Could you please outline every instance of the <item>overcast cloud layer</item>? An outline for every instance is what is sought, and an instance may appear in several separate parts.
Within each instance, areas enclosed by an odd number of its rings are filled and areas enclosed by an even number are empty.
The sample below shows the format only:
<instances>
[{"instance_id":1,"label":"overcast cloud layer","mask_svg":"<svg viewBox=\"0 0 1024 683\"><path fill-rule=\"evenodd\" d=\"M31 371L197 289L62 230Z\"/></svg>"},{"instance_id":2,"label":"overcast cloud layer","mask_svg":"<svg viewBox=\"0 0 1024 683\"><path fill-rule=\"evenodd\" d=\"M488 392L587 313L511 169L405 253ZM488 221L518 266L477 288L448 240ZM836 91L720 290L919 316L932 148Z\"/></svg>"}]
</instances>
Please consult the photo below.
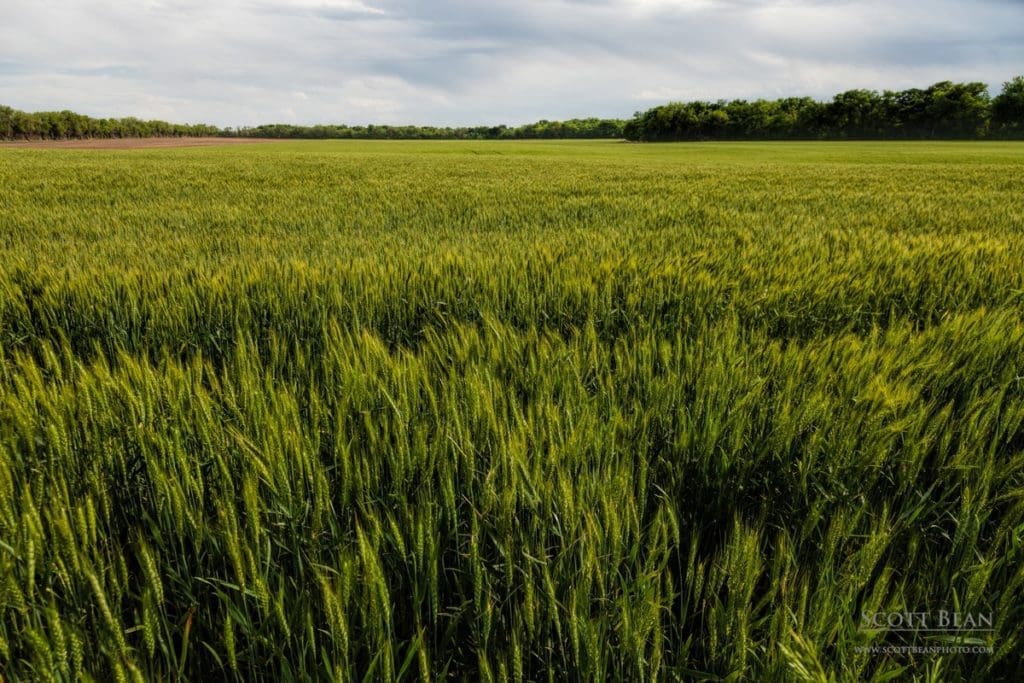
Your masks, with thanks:
<instances>
[{"instance_id":1,"label":"overcast cloud layer","mask_svg":"<svg viewBox=\"0 0 1024 683\"><path fill-rule=\"evenodd\" d=\"M825 98L849 88L894 89L928 85L939 80L981 80L997 93L1002 82L1024 71L1024 0L503 0L165 0L89 0L0 0L0 102L26 111L68 109L99 116L127 116L234 126L276 122L325 123L514 124L538 120L591 116L623 117L667 100L804 95Z\"/></svg>"}]
</instances>

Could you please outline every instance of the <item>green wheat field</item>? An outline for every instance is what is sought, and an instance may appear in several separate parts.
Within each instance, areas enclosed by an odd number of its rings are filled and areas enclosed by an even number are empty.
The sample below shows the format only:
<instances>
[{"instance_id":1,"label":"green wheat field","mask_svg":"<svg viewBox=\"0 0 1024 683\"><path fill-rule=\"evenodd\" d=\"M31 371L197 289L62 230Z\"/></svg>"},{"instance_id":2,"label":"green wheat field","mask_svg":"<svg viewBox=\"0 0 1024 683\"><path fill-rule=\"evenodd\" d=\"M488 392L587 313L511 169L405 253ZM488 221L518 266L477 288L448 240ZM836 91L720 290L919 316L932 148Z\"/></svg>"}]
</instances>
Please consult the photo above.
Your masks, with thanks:
<instances>
[{"instance_id":1,"label":"green wheat field","mask_svg":"<svg viewBox=\"0 0 1024 683\"><path fill-rule=\"evenodd\" d=\"M299 142L235 147L118 151L0 149L0 680L253 680L690 681L1020 680L1024 633L1024 145L1011 143L811 143L638 145L615 142ZM992 630L955 634L864 629L864 613L940 611L991 614ZM881 653L868 647L973 645L983 653Z\"/></svg>"}]
</instances>

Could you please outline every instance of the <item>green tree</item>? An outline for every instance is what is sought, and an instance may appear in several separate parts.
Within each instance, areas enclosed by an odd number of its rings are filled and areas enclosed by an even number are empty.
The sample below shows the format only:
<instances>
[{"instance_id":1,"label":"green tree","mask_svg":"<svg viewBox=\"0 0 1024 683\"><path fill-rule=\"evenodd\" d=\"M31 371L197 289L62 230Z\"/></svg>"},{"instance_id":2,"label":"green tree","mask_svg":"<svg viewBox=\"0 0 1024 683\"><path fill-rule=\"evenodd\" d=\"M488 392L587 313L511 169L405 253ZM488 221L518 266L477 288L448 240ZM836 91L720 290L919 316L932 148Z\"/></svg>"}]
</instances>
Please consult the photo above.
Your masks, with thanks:
<instances>
[{"instance_id":1,"label":"green tree","mask_svg":"<svg viewBox=\"0 0 1024 683\"><path fill-rule=\"evenodd\" d=\"M1024 134L1024 76L1018 76L1004 84L1002 92L992 100L992 121L994 129L1004 134Z\"/></svg>"},{"instance_id":2,"label":"green tree","mask_svg":"<svg viewBox=\"0 0 1024 683\"><path fill-rule=\"evenodd\" d=\"M972 137L984 135L988 128L990 101L986 85L980 82L966 83L953 83L948 81L935 84L926 91L929 101L926 107L926 113L931 129L931 137Z\"/></svg>"},{"instance_id":3,"label":"green tree","mask_svg":"<svg viewBox=\"0 0 1024 683\"><path fill-rule=\"evenodd\" d=\"M833 100L826 108L825 114L826 124L830 132L840 137L875 137L882 133L884 128L884 115L882 109L882 99L877 92L868 90L851 90L836 95Z\"/></svg>"}]
</instances>

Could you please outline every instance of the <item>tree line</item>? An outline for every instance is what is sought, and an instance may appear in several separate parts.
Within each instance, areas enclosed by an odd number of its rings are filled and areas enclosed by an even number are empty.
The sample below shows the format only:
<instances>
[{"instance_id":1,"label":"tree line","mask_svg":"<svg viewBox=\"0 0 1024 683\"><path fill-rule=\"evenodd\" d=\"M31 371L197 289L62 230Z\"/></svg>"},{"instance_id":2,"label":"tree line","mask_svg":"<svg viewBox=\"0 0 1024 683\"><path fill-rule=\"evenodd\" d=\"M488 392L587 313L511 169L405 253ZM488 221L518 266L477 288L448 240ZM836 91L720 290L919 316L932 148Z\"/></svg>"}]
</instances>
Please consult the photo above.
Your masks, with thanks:
<instances>
[{"instance_id":1,"label":"tree line","mask_svg":"<svg viewBox=\"0 0 1024 683\"><path fill-rule=\"evenodd\" d=\"M590 139L601 138L614 139L623 138L625 120L589 118L562 121L541 120L537 122L514 127L504 125L490 126L456 127L371 125L363 126L333 125L304 126L285 124L273 124L236 129L225 134L241 137L317 139L454 139L479 140L512 139Z\"/></svg>"},{"instance_id":2,"label":"tree line","mask_svg":"<svg viewBox=\"0 0 1024 683\"><path fill-rule=\"evenodd\" d=\"M0 104L0 139L15 140L50 140L104 138L185 137L219 136L224 132L218 127L204 124L174 124L157 120L144 121L133 117L121 118L95 118L69 111L27 113Z\"/></svg>"},{"instance_id":3,"label":"tree line","mask_svg":"<svg viewBox=\"0 0 1024 683\"><path fill-rule=\"evenodd\" d=\"M851 90L838 94L828 103L809 98L676 102L639 112L624 126L624 137L629 140L644 141L815 139L941 139L1024 138L1024 76L1006 82L999 96L990 97L986 84L977 82L965 83L941 82L924 89L917 88L898 91Z\"/></svg>"},{"instance_id":4,"label":"tree line","mask_svg":"<svg viewBox=\"0 0 1024 683\"><path fill-rule=\"evenodd\" d=\"M846 139L939 139L1024 138L1024 76L1006 82L1000 95L991 98L984 83L939 82L927 88L896 91L850 90L837 95L825 103L808 97L749 100L674 102L636 113L631 120L591 118L556 121L543 120L519 126L489 126L453 127L373 125L364 126L271 124L233 129L201 124L174 124L156 120L145 121L135 118L94 118L69 111L28 113L0 105L0 139L17 140L209 136L292 139L455 139L478 140L511 139L624 139L636 141Z\"/></svg>"},{"instance_id":5,"label":"tree line","mask_svg":"<svg viewBox=\"0 0 1024 683\"><path fill-rule=\"evenodd\" d=\"M202 124L174 124L157 120L146 121L135 118L94 118L69 111L28 113L0 105L0 140L44 140L212 136L291 139L462 139L474 140L495 139L543 139L602 138L617 139L623 137L624 120L591 118L562 121L544 120L516 127L502 126L452 127L371 125L364 126L332 125L303 126L287 124L276 124L237 128L223 128Z\"/></svg>"}]
</instances>

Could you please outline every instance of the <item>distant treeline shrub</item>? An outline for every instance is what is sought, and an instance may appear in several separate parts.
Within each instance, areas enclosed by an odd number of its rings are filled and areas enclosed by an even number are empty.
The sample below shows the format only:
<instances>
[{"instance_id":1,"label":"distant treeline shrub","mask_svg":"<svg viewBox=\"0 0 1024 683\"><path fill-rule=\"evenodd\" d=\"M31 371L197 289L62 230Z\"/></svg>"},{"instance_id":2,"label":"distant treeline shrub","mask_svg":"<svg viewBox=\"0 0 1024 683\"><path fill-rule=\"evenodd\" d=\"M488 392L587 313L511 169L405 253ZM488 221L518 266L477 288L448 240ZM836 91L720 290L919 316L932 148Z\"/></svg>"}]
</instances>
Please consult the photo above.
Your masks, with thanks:
<instances>
[{"instance_id":1,"label":"distant treeline shrub","mask_svg":"<svg viewBox=\"0 0 1024 683\"><path fill-rule=\"evenodd\" d=\"M201 124L174 124L161 121L145 121L134 118L112 119L98 119L68 111L28 113L0 105L0 139L17 140L58 140L69 139L213 136L293 139L465 139L474 140L497 139L613 139L623 137L624 120L591 118L562 121L542 120L516 127L502 126L454 127L370 125L365 126L331 125L304 126L287 124L272 124L234 129Z\"/></svg>"},{"instance_id":2,"label":"distant treeline shrub","mask_svg":"<svg viewBox=\"0 0 1024 683\"><path fill-rule=\"evenodd\" d=\"M637 114L630 120L590 118L561 121L544 120L519 126L444 127L405 125L313 125L272 124L238 128L222 128L200 124L173 124L161 121L143 121L135 118L97 119L68 111L28 113L0 105L0 139L51 139L210 136L292 139L456 139L479 140L514 139L626 139L634 141L848 139L959 139L1024 137L1024 75L1006 83L1000 95L991 98L984 83L939 82L925 89L894 91L851 90L838 94L828 103L803 96L772 100L697 101L668 103Z\"/></svg>"},{"instance_id":3,"label":"distant treeline shrub","mask_svg":"<svg viewBox=\"0 0 1024 683\"><path fill-rule=\"evenodd\" d=\"M665 141L731 139L966 139L985 137L1007 138L1024 136L1024 76L1005 83L1001 95L991 98L984 83L939 82L923 90L917 88L900 91L851 90L836 95L831 102L820 102L807 97L749 101L745 100L677 102L655 107L645 112L637 112L624 128L626 139L642 141Z\"/></svg>"},{"instance_id":4,"label":"distant treeline shrub","mask_svg":"<svg viewBox=\"0 0 1024 683\"><path fill-rule=\"evenodd\" d=\"M68 111L26 113L0 104L0 139L55 139L178 137L216 136L224 133L219 127L203 124L174 124L156 120L146 121L131 117L118 119L108 118L95 118Z\"/></svg>"},{"instance_id":5,"label":"distant treeline shrub","mask_svg":"<svg viewBox=\"0 0 1024 683\"><path fill-rule=\"evenodd\" d=\"M623 137L624 120L588 118L563 121L541 120L537 122L516 127L503 125L491 126L456 127L369 125L365 126L327 125L304 126L285 124L272 124L240 129L227 133L239 137L314 139L459 139L479 140L512 139L613 139Z\"/></svg>"}]
</instances>

